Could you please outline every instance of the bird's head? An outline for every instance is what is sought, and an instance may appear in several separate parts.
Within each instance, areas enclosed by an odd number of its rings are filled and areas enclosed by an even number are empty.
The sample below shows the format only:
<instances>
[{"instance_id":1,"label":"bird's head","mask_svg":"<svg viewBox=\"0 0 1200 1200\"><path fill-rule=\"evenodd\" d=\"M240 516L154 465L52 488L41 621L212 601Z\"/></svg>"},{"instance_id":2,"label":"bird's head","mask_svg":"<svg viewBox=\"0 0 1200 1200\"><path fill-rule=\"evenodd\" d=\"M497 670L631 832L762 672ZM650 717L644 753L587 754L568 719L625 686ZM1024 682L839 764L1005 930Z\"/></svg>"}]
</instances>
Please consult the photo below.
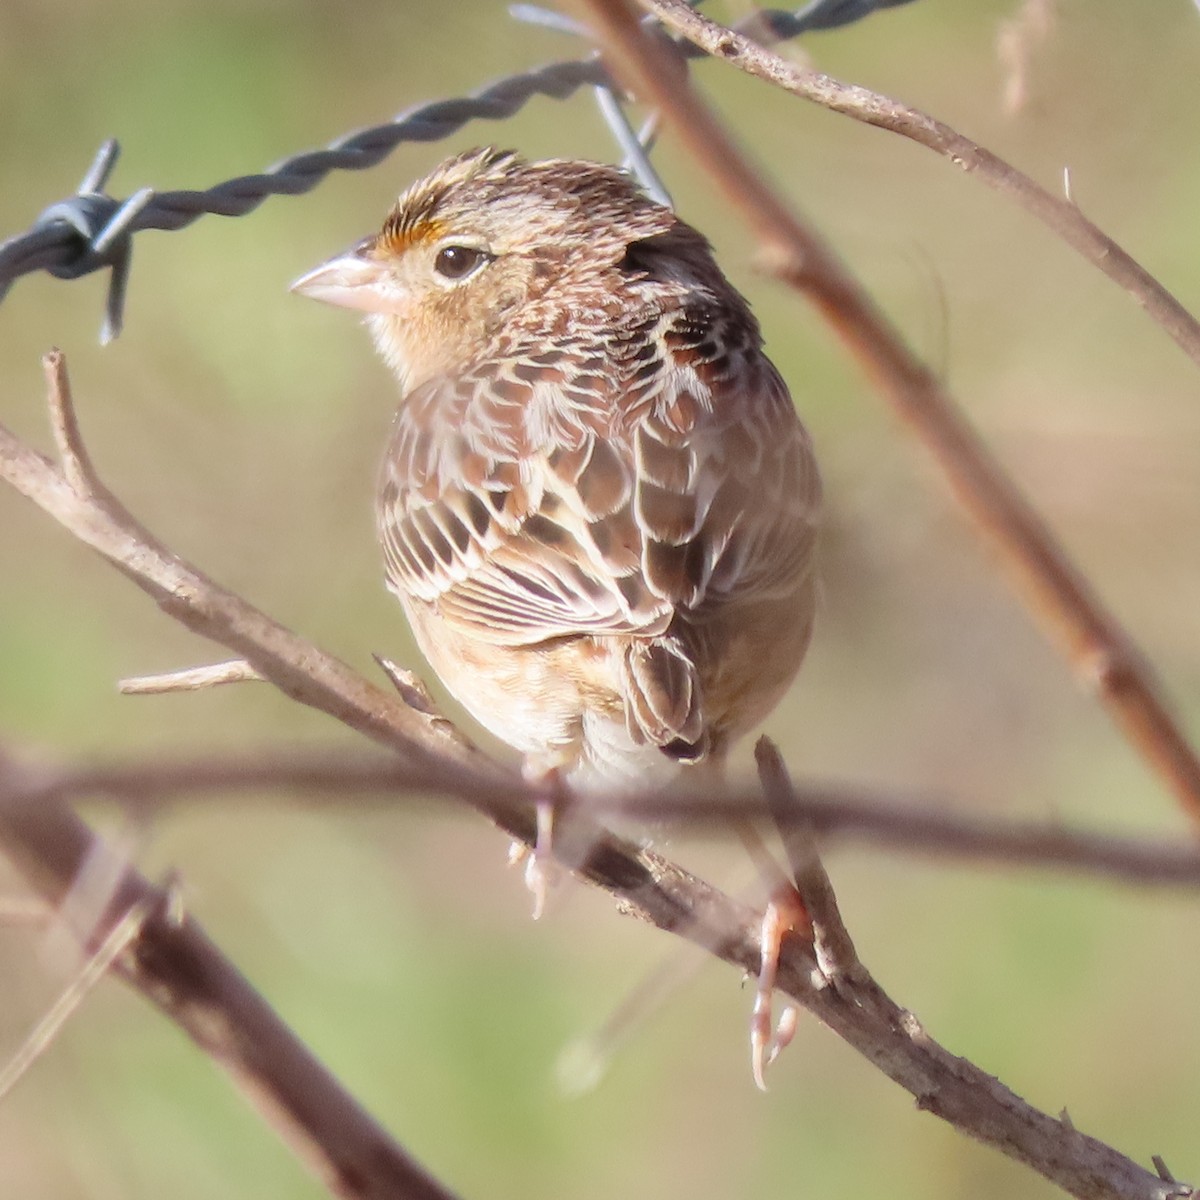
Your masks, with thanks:
<instances>
[{"instance_id":1,"label":"bird's head","mask_svg":"<svg viewBox=\"0 0 1200 1200\"><path fill-rule=\"evenodd\" d=\"M291 290L314 299L364 312L380 352L396 372L406 392L434 375L460 370L488 348L499 333L557 338L570 334L570 325L611 318L614 305L620 305L612 277L632 243L670 232L680 224L670 210L648 199L625 173L613 167L572 160L525 161L512 152L488 148L452 157L402 194L380 230L297 280Z\"/></svg>"}]
</instances>

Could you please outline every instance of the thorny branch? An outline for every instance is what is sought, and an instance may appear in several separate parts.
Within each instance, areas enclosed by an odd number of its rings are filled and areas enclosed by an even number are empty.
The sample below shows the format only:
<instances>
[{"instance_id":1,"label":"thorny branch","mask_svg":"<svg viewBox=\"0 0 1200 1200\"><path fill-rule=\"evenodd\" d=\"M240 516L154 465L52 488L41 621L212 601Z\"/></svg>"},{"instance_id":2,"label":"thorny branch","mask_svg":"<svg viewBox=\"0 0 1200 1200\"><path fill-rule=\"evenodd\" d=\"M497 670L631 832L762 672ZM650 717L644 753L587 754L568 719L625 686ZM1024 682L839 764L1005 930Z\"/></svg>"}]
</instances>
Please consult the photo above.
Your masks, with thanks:
<instances>
[{"instance_id":1,"label":"thorny branch","mask_svg":"<svg viewBox=\"0 0 1200 1200\"><path fill-rule=\"evenodd\" d=\"M68 470L42 457L0 425L0 475L146 590L171 616L245 658L268 680L302 703L320 708L398 753L404 767L441 776L471 794L472 805L527 844L534 834L531 806L513 777L485 758L435 714L408 708L209 579L153 539L108 491L75 492L68 481ZM964 1132L1023 1162L1082 1200L1159 1200L1192 1194L1184 1185L1166 1182L1116 1151L1031 1107L993 1078L934 1043L910 1014L857 992L854 980L828 987L809 948L795 937L784 942L778 966L778 986L931 1110ZM325 1144L313 1136L314 1123L344 1131L348 1112L369 1121L348 1097L339 1097L330 1079L319 1122L312 1109L318 1103L278 1071L303 1048L282 1043L260 1000L234 978L212 987L211 974L230 970L189 920L180 929L182 960L158 961L151 951L162 942L144 939L162 926L151 916L134 946L134 966L158 970L148 978L128 970L125 975L193 1033L293 1135L331 1185L345 1185ZM689 940L744 971L758 973L760 915L659 856L609 835L585 813L572 811L573 841L588 848L573 868L577 876L609 890L628 912ZM45 898L57 903L81 867L92 839L90 831L60 804L47 803L0 812L0 839ZM55 351L48 362L53 423L73 424L75 414L59 355ZM153 915L161 904L130 871L111 903L120 915L142 901ZM219 1007L215 1044L203 1038L211 1012L192 1009L197 985L208 1002L236 992L249 1007ZM314 1074L323 1072L311 1058L302 1058Z\"/></svg>"},{"instance_id":2,"label":"thorny branch","mask_svg":"<svg viewBox=\"0 0 1200 1200\"><path fill-rule=\"evenodd\" d=\"M1018 582L1027 602L1056 638L1081 679L1093 688L1133 745L1170 788L1192 820L1200 824L1200 762L1169 705L1154 670L1061 547L1049 528L996 462L939 380L909 349L903 339L821 237L781 201L667 57L661 42L647 39L624 0L581 0L595 14L609 44L613 64L623 68L633 91L660 109L695 157L759 237L765 269L812 300L898 414L928 447L958 500ZM714 52L723 56L752 42L707 21L714 33ZM682 0L643 0L646 7L683 27Z\"/></svg>"}]
</instances>

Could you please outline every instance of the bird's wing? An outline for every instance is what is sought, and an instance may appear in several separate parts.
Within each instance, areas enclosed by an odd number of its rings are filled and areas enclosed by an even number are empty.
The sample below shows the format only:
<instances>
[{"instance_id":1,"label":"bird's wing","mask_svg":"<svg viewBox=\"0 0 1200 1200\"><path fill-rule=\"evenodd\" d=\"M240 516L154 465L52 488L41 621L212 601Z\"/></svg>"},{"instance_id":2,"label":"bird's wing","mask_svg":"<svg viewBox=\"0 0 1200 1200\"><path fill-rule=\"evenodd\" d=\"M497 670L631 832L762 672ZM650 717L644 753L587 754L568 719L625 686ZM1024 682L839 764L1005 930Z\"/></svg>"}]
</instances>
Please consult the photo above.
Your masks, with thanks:
<instances>
[{"instance_id":1,"label":"bird's wing","mask_svg":"<svg viewBox=\"0 0 1200 1200\"><path fill-rule=\"evenodd\" d=\"M820 499L820 483L809 436L800 423L783 380L765 358L759 356L734 368L698 372L681 368L668 376L662 392L634 430L635 474L634 516L643 536L642 574L651 590L698 620L728 603L750 603L789 596L811 569Z\"/></svg>"},{"instance_id":2,"label":"bird's wing","mask_svg":"<svg viewBox=\"0 0 1200 1200\"><path fill-rule=\"evenodd\" d=\"M562 378L549 367L526 378L434 380L410 394L398 413L380 490L379 525L391 587L435 606L440 616L477 639L515 646L580 634L660 635L680 608L696 612L735 598L784 594L809 567L819 486L808 440L794 413L788 392L769 362L757 356L753 368L701 376L690 366L657 372L655 390L614 405L598 376Z\"/></svg>"},{"instance_id":3,"label":"bird's wing","mask_svg":"<svg viewBox=\"0 0 1200 1200\"><path fill-rule=\"evenodd\" d=\"M642 538L633 513L634 467L628 448L582 425L567 435L533 445L526 417L548 384L516 384L511 380L434 380L408 397L397 415L379 494L378 522L392 589L435 606L439 616L473 637L496 644L525 645L574 634L660 633L671 620L671 603L648 588L639 566Z\"/></svg>"}]
</instances>

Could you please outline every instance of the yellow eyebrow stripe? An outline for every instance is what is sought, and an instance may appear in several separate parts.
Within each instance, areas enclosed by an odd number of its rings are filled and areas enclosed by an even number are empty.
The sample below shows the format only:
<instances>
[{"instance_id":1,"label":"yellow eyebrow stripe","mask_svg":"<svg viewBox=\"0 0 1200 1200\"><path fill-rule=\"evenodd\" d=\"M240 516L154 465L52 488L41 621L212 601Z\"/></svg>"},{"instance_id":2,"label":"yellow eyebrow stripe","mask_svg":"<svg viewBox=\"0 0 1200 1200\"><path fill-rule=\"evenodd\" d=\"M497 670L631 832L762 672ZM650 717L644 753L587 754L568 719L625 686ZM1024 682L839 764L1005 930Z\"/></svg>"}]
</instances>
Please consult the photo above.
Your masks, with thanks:
<instances>
[{"instance_id":1,"label":"yellow eyebrow stripe","mask_svg":"<svg viewBox=\"0 0 1200 1200\"><path fill-rule=\"evenodd\" d=\"M399 254L416 245L425 244L438 240L445 231L444 223L437 220L419 218L411 223L403 219L396 221L389 221L383 231L382 240L390 251Z\"/></svg>"}]
</instances>

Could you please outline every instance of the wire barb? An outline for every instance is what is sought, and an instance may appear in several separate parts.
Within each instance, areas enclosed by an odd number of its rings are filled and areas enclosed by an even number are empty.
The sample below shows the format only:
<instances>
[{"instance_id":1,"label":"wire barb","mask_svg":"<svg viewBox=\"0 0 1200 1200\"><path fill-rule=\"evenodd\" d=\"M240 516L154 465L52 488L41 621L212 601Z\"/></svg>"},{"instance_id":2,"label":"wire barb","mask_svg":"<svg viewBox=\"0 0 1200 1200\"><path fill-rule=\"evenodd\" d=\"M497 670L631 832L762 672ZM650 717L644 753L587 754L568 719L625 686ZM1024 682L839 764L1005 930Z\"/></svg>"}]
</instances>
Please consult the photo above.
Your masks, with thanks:
<instances>
[{"instance_id":1,"label":"wire barb","mask_svg":"<svg viewBox=\"0 0 1200 1200\"><path fill-rule=\"evenodd\" d=\"M601 114L624 156L621 168L633 174L647 194L658 203L674 208L668 189L649 160L649 151L657 129L657 120L654 114L641 131L635 131L626 113L622 97L616 88L610 84L594 86L593 91ZM513 19L583 40L594 45L595 38L591 30L583 23L552 10L528 3L509 5L508 13ZM687 56L680 42L674 39L667 39L686 72ZM643 18L644 23L652 23L652 18Z\"/></svg>"},{"instance_id":2,"label":"wire barb","mask_svg":"<svg viewBox=\"0 0 1200 1200\"><path fill-rule=\"evenodd\" d=\"M511 18L520 22L547 29L559 33L590 40L590 32L586 26L570 17L551 9L529 3L517 3L509 6L507 11Z\"/></svg>"},{"instance_id":3,"label":"wire barb","mask_svg":"<svg viewBox=\"0 0 1200 1200\"><path fill-rule=\"evenodd\" d=\"M633 174L649 197L662 204L673 209L673 201L662 180L650 161L648 144L643 139L643 134L634 129L615 90L610 87L595 87L594 93L602 115L624 155L623 168ZM652 140L657 124L648 121L645 127Z\"/></svg>"},{"instance_id":4,"label":"wire barb","mask_svg":"<svg viewBox=\"0 0 1200 1200\"><path fill-rule=\"evenodd\" d=\"M120 154L119 143L113 138L103 143L74 195L45 209L36 220L30 232L65 232L72 252L61 261L45 263L46 269L57 278L73 279L105 267L112 271L106 299L105 316L100 335L101 345L107 345L121 332L131 257L133 221L148 206L154 194L151 188L142 188L124 201L115 200L103 190ZM12 280L0 277L0 299Z\"/></svg>"}]
</instances>

